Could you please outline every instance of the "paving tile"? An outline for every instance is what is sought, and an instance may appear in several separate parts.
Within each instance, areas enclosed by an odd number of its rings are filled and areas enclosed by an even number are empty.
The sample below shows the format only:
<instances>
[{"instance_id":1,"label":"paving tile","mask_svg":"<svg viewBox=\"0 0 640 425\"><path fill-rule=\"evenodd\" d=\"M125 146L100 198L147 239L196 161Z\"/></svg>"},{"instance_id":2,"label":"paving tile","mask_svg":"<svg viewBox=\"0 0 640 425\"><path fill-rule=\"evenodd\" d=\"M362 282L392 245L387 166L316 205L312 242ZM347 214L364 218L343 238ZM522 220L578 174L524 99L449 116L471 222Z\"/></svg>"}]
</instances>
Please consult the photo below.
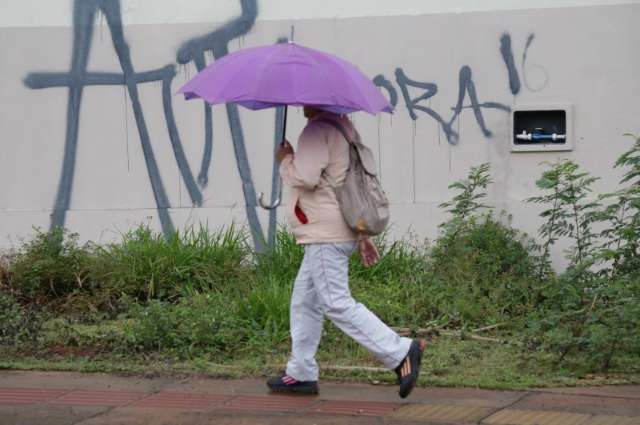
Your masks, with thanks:
<instances>
[{"instance_id":1,"label":"paving tile","mask_svg":"<svg viewBox=\"0 0 640 425\"><path fill-rule=\"evenodd\" d=\"M146 410L139 408L124 407L120 408L113 408L103 414L95 416L73 425L202 425L211 423L218 425L216 421L210 421L204 416L205 412L198 410L191 411L150 408ZM32 425L30 424L20 424L23 425Z\"/></svg>"},{"instance_id":2,"label":"paving tile","mask_svg":"<svg viewBox=\"0 0 640 425\"><path fill-rule=\"evenodd\" d=\"M361 401L347 401L325 400L313 407L307 412L314 414L320 413L325 414L356 415L354 416L385 416L391 414L403 405L399 403L373 402Z\"/></svg>"},{"instance_id":3,"label":"paving tile","mask_svg":"<svg viewBox=\"0 0 640 425\"><path fill-rule=\"evenodd\" d=\"M438 422L452 423L469 422L476 423L483 418L491 414L496 409L483 407L470 407L447 405L434 405L415 404L411 405L406 405L394 412L391 417L395 419L420 420L426 420Z\"/></svg>"},{"instance_id":4,"label":"paving tile","mask_svg":"<svg viewBox=\"0 0 640 425\"><path fill-rule=\"evenodd\" d=\"M74 390L58 398L49 401L49 404L57 405L92 406L123 406L146 396L146 393L139 392L117 391L91 390Z\"/></svg>"},{"instance_id":5,"label":"paving tile","mask_svg":"<svg viewBox=\"0 0 640 425\"><path fill-rule=\"evenodd\" d=\"M504 409L483 420L481 424L510 425L584 425L591 416L586 414L582 414L550 411L528 410L508 409Z\"/></svg>"},{"instance_id":6,"label":"paving tile","mask_svg":"<svg viewBox=\"0 0 640 425\"><path fill-rule=\"evenodd\" d=\"M640 417L619 416L615 415L595 415L587 421L584 425L640 425Z\"/></svg>"},{"instance_id":7,"label":"paving tile","mask_svg":"<svg viewBox=\"0 0 640 425\"><path fill-rule=\"evenodd\" d=\"M21 404L12 406L6 405L0 405L0 425L67 425L80 423L81 421L106 412L111 407L103 406L54 406L47 404Z\"/></svg>"},{"instance_id":8,"label":"paving tile","mask_svg":"<svg viewBox=\"0 0 640 425\"><path fill-rule=\"evenodd\" d=\"M640 399L640 386L636 385L615 385L613 386L604 386L582 387L560 388L543 389L535 390L533 391L542 392L549 392L562 394L585 395L595 396L614 397L629 398Z\"/></svg>"},{"instance_id":9,"label":"paving tile","mask_svg":"<svg viewBox=\"0 0 640 425\"><path fill-rule=\"evenodd\" d=\"M501 408L510 405L527 393L520 391L496 391L471 388L423 388L419 387L414 389L409 400L404 404L416 403L458 405ZM218 380L206 378L193 378L167 385L162 388L163 391L182 391L232 395L268 396L269 392L264 380ZM351 400L402 403L398 395L398 387L394 385L372 385L364 384L324 382L320 382L320 398L327 400Z\"/></svg>"},{"instance_id":10,"label":"paving tile","mask_svg":"<svg viewBox=\"0 0 640 425\"><path fill-rule=\"evenodd\" d=\"M0 404L8 404L12 405L17 404L26 404L41 403L61 396L69 392L69 390L61 389L49 389L5 388L0 388Z\"/></svg>"},{"instance_id":11,"label":"paving tile","mask_svg":"<svg viewBox=\"0 0 640 425\"><path fill-rule=\"evenodd\" d=\"M230 410L262 411L269 412L296 412L310 407L317 402L317 397L298 396L270 395L272 396L239 396L234 398L220 406L221 409Z\"/></svg>"},{"instance_id":12,"label":"paving tile","mask_svg":"<svg viewBox=\"0 0 640 425\"><path fill-rule=\"evenodd\" d=\"M204 410L213 406L219 405L230 400L232 396L178 392L160 392L136 401L129 406L134 407L163 408L167 409Z\"/></svg>"},{"instance_id":13,"label":"paving tile","mask_svg":"<svg viewBox=\"0 0 640 425\"><path fill-rule=\"evenodd\" d=\"M640 416L640 404L636 399L613 397L601 397L586 395L574 395L550 393L535 393L508 407L515 409L532 410L547 410L591 414L630 416Z\"/></svg>"}]
</instances>

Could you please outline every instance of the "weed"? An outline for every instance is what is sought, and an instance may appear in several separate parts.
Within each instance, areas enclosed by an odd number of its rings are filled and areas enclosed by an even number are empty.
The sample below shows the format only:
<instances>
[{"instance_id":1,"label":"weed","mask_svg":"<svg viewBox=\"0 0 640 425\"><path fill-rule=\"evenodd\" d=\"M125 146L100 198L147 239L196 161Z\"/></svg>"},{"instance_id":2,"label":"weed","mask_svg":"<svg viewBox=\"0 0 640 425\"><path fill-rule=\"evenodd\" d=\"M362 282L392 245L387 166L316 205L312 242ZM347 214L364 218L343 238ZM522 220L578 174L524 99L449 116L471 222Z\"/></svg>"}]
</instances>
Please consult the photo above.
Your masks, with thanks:
<instances>
[{"instance_id":1,"label":"weed","mask_svg":"<svg viewBox=\"0 0 640 425\"><path fill-rule=\"evenodd\" d=\"M606 228L601 232L600 236L603 241L599 251L599 259L610 264L607 275L611 278L616 279L623 278L640 279L640 138L636 137L634 145L620 156L614 166L628 168L620 182L623 187L619 190L601 195L599 200L609 202L600 215L599 220L607 224Z\"/></svg>"},{"instance_id":2,"label":"weed","mask_svg":"<svg viewBox=\"0 0 640 425\"><path fill-rule=\"evenodd\" d=\"M128 346L138 351L168 351L174 353L182 358L204 353L218 355L233 351L244 337L245 333L239 323L233 318L231 305L226 300L211 294L202 294L180 300L176 305L157 300L152 300L145 306L135 306L132 313L132 320L124 326L125 339Z\"/></svg>"},{"instance_id":3,"label":"weed","mask_svg":"<svg viewBox=\"0 0 640 425\"><path fill-rule=\"evenodd\" d=\"M8 346L17 348L35 344L40 335L41 329L47 315L46 311L42 311L37 305L21 306L14 297L7 291L0 288L0 346Z\"/></svg>"},{"instance_id":4,"label":"weed","mask_svg":"<svg viewBox=\"0 0 640 425\"><path fill-rule=\"evenodd\" d=\"M584 269L590 265L593 260L593 246L596 236L593 231L592 226L598 217L599 203L588 198L592 191L591 186L598 178L590 176L588 172L582 172L575 162L568 160L563 160L551 165L550 169L544 172L541 178L535 182L537 187L549 193L540 196L529 198L527 202L543 204L549 207L539 215L545 219L539 231L544 240L543 261L548 259L550 246L560 237L567 237L573 240L573 247L567 254L571 262L571 266Z\"/></svg>"},{"instance_id":5,"label":"weed","mask_svg":"<svg viewBox=\"0 0 640 425\"><path fill-rule=\"evenodd\" d=\"M146 301L154 299L165 300L176 300L186 294L222 292L232 287L231 283L242 282L247 271L246 260L248 252L244 233L232 225L225 230L212 232L206 227L201 225L198 229L191 227L166 237L143 226L123 235L122 241L102 248L98 251L93 272L95 278L110 296L119 298L123 294L140 301Z\"/></svg>"},{"instance_id":6,"label":"weed","mask_svg":"<svg viewBox=\"0 0 640 425\"><path fill-rule=\"evenodd\" d=\"M91 291L91 283L89 279L89 266L90 252L87 246L79 246L78 241L78 235L67 231L59 226L48 232L36 229L33 239L23 245L18 251L9 267L10 285L23 297L31 299L40 298L59 299L75 291Z\"/></svg>"},{"instance_id":7,"label":"weed","mask_svg":"<svg viewBox=\"0 0 640 425\"><path fill-rule=\"evenodd\" d=\"M451 201L443 203L440 207L449 208L452 218L440 226L441 233L429 253L429 270L431 285L425 289L432 298L429 303L431 310L436 310L438 315L450 321L462 321L468 324L502 320L506 317L523 315L530 309L532 296L536 293L539 283L534 274L535 257L533 253L534 244L528 237L510 226L510 217L503 214L497 218L490 212L483 211L490 208L481 202L487 195L486 190L491 181L488 163L472 167L466 179L454 183L448 187L458 191Z\"/></svg>"},{"instance_id":8,"label":"weed","mask_svg":"<svg viewBox=\"0 0 640 425\"><path fill-rule=\"evenodd\" d=\"M235 316L247 331L250 345L260 347L274 347L286 340L289 335L289 305L291 296L292 282L283 280L274 275L269 275L256 281L245 296L237 300Z\"/></svg>"},{"instance_id":9,"label":"weed","mask_svg":"<svg viewBox=\"0 0 640 425\"><path fill-rule=\"evenodd\" d=\"M638 260L637 246L640 239L640 219L637 188L640 171L640 143L636 139L636 144L619 158L615 165L629 167L621 183L631 182L631 186L612 193L600 196L599 201L590 201L587 197L596 178L580 171L578 165L570 161L563 161L552 165L538 182L538 186L549 193L530 200L551 206L540 215L546 219L539 231L546 241L544 246L548 248L558 237L567 236L575 242L569 253L570 267L556 279L548 279L543 292L543 302L529 320L528 339L529 346L557 354L560 363L570 355L578 353L586 354L595 369L608 370L614 358L640 352L640 278L636 267ZM593 231L593 225L599 222L608 223L607 227L598 234ZM609 205L602 207L599 202L603 200L611 201ZM603 263L599 270L592 267L599 262ZM546 248L543 255L549 255Z\"/></svg>"}]
</instances>

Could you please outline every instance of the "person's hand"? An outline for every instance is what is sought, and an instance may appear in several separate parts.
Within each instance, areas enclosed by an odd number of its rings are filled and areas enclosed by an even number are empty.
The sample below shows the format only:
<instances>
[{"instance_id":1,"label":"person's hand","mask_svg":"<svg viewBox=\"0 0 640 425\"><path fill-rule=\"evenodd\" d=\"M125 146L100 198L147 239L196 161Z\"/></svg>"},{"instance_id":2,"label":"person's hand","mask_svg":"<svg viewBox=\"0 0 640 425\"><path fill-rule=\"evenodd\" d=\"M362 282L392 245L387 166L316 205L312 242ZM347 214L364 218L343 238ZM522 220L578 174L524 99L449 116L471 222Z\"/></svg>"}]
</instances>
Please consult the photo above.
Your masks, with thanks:
<instances>
[{"instance_id":1,"label":"person's hand","mask_svg":"<svg viewBox=\"0 0 640 425\"><path fill-rule=\"evenodd\" d=\"M284 158L285 156L291 154L292 156L294 152L293 148L287 140L282 140L284 141L280 144L275 156L276 160L280 163Z\"/></svg>"},{"instance_id":2,"label":"person's hand","mask_svg":"<svg viewBox=\"0 0 640 425\"><path fill-rule=\"evenodd\" d=\"M379 260L379 254L375 245L368 237L364 237L359 239L358 244L359 251L362 263L366 267L370 267L376 264Z\"/></svg>"}]
</instances>

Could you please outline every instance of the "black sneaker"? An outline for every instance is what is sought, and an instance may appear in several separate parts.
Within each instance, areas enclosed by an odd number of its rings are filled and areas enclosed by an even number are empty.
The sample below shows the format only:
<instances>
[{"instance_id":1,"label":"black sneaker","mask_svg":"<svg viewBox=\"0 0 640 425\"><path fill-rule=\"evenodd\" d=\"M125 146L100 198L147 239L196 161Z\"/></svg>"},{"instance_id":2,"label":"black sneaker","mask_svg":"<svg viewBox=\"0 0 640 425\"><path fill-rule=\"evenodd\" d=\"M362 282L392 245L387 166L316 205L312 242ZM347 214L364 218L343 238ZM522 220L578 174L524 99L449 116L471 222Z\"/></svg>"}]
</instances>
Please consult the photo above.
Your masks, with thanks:
<instances>
[{"instance_id":1,"label":"black sneaker","mask_svg":"<svg viewBox=\"0 0 640 425\"><path fill-rule=\"evenodd\" d=\"M290 393L311 394L318 394L318 385L317 381L299 381L285 374L279 377L270 378L267 382L267 385L272 392Z\"/></svg>"},{"instance_id":2,"label":"black sneaker","mask_svg":"<svg viewBox=\"0 0 640 425\"><path fill-rule=\"evenodd\" d=\"M422 339L414 339L411 344L408 354L405 358L395 370L400 386L399 394L401 398L406 398L411 392L418 379L423 351L426 345L426 341Z\"/></svg>"}]
</instances>

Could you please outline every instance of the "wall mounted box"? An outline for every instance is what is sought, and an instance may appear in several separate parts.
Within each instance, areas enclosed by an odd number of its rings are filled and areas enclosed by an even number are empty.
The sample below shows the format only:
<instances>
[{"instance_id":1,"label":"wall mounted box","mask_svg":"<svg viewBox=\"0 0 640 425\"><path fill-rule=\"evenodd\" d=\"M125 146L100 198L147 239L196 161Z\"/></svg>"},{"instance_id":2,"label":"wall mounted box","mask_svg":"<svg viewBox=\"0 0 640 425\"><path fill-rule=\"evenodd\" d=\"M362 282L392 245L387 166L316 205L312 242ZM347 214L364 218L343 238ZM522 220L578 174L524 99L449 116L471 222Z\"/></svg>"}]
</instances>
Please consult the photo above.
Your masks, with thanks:
<instances>
[{"instance_id":1,"label":"wall mounted box","mask_svg":"<svg viewBox=\"0 0 640 425\"><path fill-rule=\"evenodd\" d=\"M572 106L568 104L547 104L543 105L513 105L511 113L511 152L569 151L573 149L573 119Z\"/></svg>"}]
</instances>

